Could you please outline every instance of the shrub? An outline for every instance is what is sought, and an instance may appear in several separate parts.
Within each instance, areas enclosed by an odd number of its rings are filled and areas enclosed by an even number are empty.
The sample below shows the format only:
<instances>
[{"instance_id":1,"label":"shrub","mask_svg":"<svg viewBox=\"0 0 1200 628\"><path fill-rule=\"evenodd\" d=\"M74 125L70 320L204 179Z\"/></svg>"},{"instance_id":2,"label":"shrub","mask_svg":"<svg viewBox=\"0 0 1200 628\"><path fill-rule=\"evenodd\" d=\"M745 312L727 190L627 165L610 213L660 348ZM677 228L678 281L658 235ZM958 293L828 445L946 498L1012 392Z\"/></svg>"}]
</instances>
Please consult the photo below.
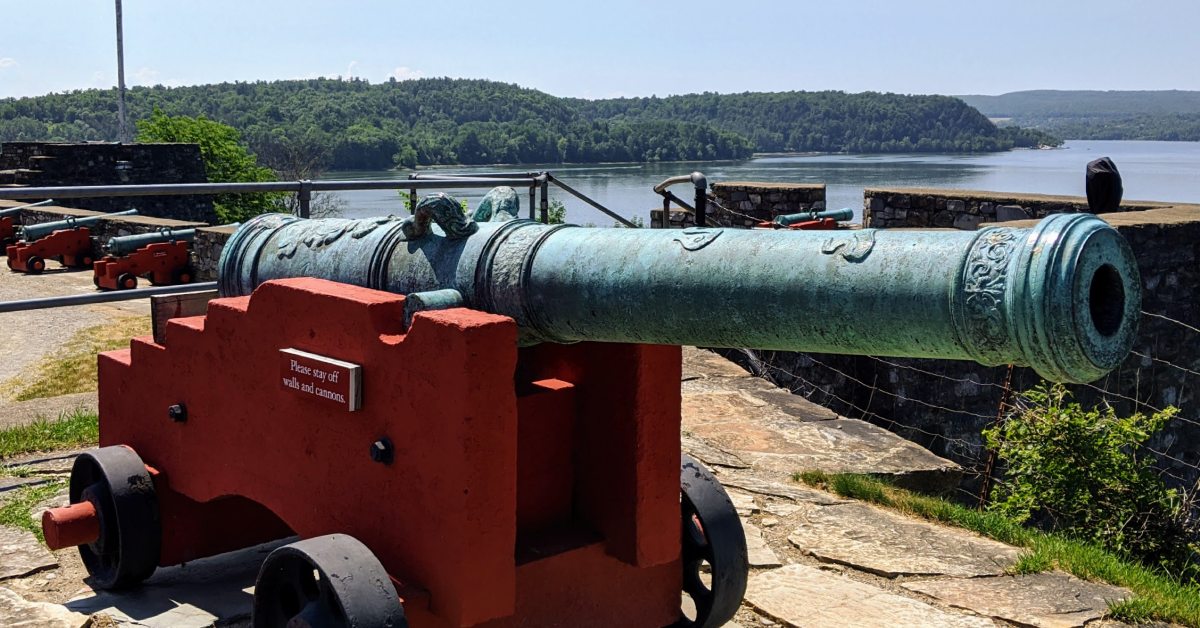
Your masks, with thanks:
<instances>
[{"instance_id":1,"label":"shrub","mask_svg":"<svg viewBox=\"0 0 1200 628\"><path fill-rule=\"evenodd\" d=\"M1190 580L1200 575L1195 559L1196 545L1200 538L1200 523L1196 520L1194 506L1185 491L1167 488L1152 465L1153 458L1145 454L1145 443L1178 412L1174 407L1148 415L1138 413L1120 418L1111 406L1087 410L1069 401L1070 395L1062 385L1042 386L1021 395L1020 410L1003 423L983 432L987 443L1007 467L989 507L1013 518L1097 544L1122 555L1133 556Z\"/></svg>"}]
</instances>

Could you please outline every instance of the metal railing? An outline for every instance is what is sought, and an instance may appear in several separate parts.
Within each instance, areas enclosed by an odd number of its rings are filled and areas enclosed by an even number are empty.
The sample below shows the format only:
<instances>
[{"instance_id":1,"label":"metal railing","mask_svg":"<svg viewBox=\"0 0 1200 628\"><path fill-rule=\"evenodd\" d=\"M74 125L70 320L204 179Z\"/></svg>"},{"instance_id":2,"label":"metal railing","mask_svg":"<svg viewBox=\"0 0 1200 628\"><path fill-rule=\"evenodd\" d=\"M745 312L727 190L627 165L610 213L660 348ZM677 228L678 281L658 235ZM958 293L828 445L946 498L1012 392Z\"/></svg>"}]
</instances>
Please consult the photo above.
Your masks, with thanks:
<instances>
[{"instance_id":1,"label":"metal railing","mask_svg":"<svg viewBox=\"0 0 1200 628\"><path fill-rule=\"evenodd\" d=\"M702 227L706 226L707 192L707 179L703 173L696 171L688 175L671 177L654 186L653 191L663 196L663 205L662 228L670 228L670 207L672 202L694 215L696 226ZM694 207L671 192L668 188L673 185L681 183L691 183L694 188Z\"/></svg>"},{"instance_id":2,"label":"metal railing","mask_svg":"<svg viewBox=\"0 0 1200 628\"><path fill-rule=\"evenodd\" d=\"M217 288L218 281L168 286L160 286L130 290L122 290L8 301L0 302L0 313L104 303L140 299L160 295L165 295L212 290Z\"/></svg>"},{"instance_id":3,"label":"metal railing","mask_svg":"<svg viewBox=\"0 0 1200 628\"><path fill-rule=\"evenodd\" d=\"M474 188L490 187L520 183L533 185L537 182L532 179L525 181L503 178L464 178L429 180L343 181L314 181L310 180L240 183L200 183L38 187L0 189L0 200L14 200L44 198L68 199L73 198L209 195L284 192L297 193L299 215L307 218L312 192L335 191L391 189Z\"/></svg>"},{"instance_id":4,"label":"metal railing","mask_svg":"<svg viewBox=\"0 0 1200 628\"><path fill-rule=\"evenodd\" d=\"M312 193L360 190L407 190L411 192L410 202L415 206L417 190L429 189L484 188L497 186L528 187L530 196L530 219L535 219L535 205L540 209L540 220L547 223L549 219L548 186L552 184L628 227L637 227L634 223L612 211L566 184L548 172L500 172L479 174L445 174L415 173L404 179L373 181L319 181L307 180L245 183L198 183L0 188L0 200L93 198L112 197L209 195L255 193L287 192L297 194L298 216L308 218Z\"/></svg>"},{"instance_id":5,"label":"metal railing","mask_svg":"<svg viewBox=\"0 0 1200 628\"><path fill-rule=\"evenodd\" d=\"M540 220L545 223L549 221L549 209L548 188L550 183L629 228L636 228L637 225L570 186L549 172L494 172L492 173L458 174L451 173L447 174L415 173L409 176L412 181L434 181L453 182L468 180L472 177L485 177L491 179L502 179L510 182L523 179L532 181L529 187L530 202L529 219L535 219L534 208L536 204L540 209ZM536 200L537 191L541 192L540 203ZM413 196L415 196L415 189L411 189Z\"/></svg>"},{"instance_id":6,"label":"metal railing","mask_svg":"<svg viewBox=\"0 0 1200 628\"><path fill-rule=\"evenodd\" d=\"M297 215L308 218L312 193L360 190L409 190L410 209L415 209L417 191L431 189L464 189L503 186L528 187L530 201L529 218L549 222L549 204L548 189L551 184L581 200L627 227L636 228L636 224L603 206L547 172L497 172L470 174L414 173L406 179L371 181L315 181L309 180L239 183L198 183L0 188L0 200L97 198L153 196L192 196L257 193L293 193L297 195ZM216 282L203 283L0 302L0 313L140 299L152 296L212 289L216 287Z\"/></svg>"}]
</instances>

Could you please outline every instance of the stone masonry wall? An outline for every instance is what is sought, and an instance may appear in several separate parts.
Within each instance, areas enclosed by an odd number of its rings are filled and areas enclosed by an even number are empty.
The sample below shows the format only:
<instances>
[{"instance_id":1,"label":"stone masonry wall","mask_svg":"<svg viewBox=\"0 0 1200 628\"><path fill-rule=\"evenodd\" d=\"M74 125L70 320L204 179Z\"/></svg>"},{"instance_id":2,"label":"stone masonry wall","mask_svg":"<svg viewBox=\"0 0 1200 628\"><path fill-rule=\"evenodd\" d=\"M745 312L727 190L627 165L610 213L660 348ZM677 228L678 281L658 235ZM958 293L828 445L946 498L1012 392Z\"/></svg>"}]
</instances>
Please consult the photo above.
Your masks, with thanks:
<instances>
[{"instance_id":1,"label":"stone masonry wall","mask_svg":"<svg viewBox=\"0 0 1200 628\"><path fill-rule=\"evenodd\" d=\"M1174 405L1182 411L1151 443L1170 482L1196 483L1200 461L1200 330L1200 259L1200 206L1178 206L1169 208L1101 215L1124 235L1134 251L1144 285L1142 310L1152 315L1143 315L1133 351L1117 369L1101 380L1088 385L1070 386L1076 400L1088 406L1104 401L1126 414ZM979 471L985 456L980 431L995 421L1004 391L1007 368L989 368L965 361L926 360L780 352L755 352L757 364L734 352L729 355L801 394L850 418L862 418L883 426L967 467ZM1021 392L1035 386L1040 378L1030 369L1014 368L1010 389ZM1028 221L1011 225L1028 228L1037 221Z\"/></svg>"},{"instance_id":2,"label":"stone masonry wall","mask_svg":"<svg viewBox=\"0 0 1200 628\"><path fill-rule=\"evenodd\" d=\"M716 200L708 203L706 213L710 225L749 227L759 222L770 221L776 216L825 209L825 195L826 189L824 184L803 184L760 182L735 182L712 183L711 191ZM671 228L681 228L694 225L694 216L689 212L673 207L670 216ZM651 228L661 228L662 218L662 208L651 210ZM688 188L688 195L676 192L690 204L692 199Z\"/></svg>"},{"instance_id":3,"label":"stone masonry wall","mask_svg":"<svg viewBox=\"0 0 1200 628\"><path fill-rule=\"evenodd\" d=\"M770 221L777 216L825 209L826 186L821 184L768 183L757 182L721 182L712 185L712 193L716 200L716 204L710 200L707 210L709 216L714 218L714 224L749 227L758 222Z\"/></svg>"},{"instance_id":4,"label":"stone masonry wall","mask_svg":"<svg viewBox=\"0 0 1200 628\"><path fill-rule=\"evenodd\" d=\"M33 187L62 186L159 184L208 182L197 144L146 144L7 142L0 145L0 184L19 184ZM106 213L136 207L143 215L211 224L217 221L210 196L161 196L157 197L124 197L63 200L72 206Z\"/></svg>"},{"instance_id":5,"label":"stone masonry wall","mask_svg":"<svg viewBox=\"0 0 1200 628\"><path fill-rule=\"evenodd\" d=\"M1087 200L1081 197L1028 194L1012 194L966 190L911 188L869 188L864 191L863 227L868 228L925 227L973 230L982 224L1044 217L1051 214L1088 211ZM1169 206L1172 204L1138 201L1126 201L1121 204L1120 211L1138 211Z\"/></svg>"},{"instance_id":6,"label":"stone masonry wall","mask_svg":"<svg viewBox=\"0 0 1200 628\"><path fill-rule=\"evenodd\" d=\"M196 275L196 281L212 281L218 279L218 265L222 249L229 238L237 228L232 226L218 226L198 229L191 250L192 265Z\"/></svg>"}]
</instances>

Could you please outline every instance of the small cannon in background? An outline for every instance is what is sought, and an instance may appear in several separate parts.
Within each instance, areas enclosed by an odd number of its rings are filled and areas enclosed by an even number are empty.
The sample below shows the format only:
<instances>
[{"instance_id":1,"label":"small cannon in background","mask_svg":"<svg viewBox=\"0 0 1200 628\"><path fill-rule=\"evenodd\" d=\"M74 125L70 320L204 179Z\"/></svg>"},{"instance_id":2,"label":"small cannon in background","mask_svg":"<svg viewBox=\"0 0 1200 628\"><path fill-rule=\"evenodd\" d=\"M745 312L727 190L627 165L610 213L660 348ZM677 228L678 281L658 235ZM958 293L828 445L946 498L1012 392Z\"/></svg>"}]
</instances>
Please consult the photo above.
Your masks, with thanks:
<instances>
[{"instance_id":1,"label":"small cannon in background","mask_svg":"<svg viewBox=\"0 0 1200 628\"><path fill-rule=\"evenodd\" d=\"M44 201L7 208L0 210L0 246L6 246L13 243L17 240L16 233L16 226L14 219L19 216L21 211L42 206L50 205L54 203L54 199L49 199Z\"/></svg>"},{"instance_id":2,"label":"small cannon in background","mask_svg":"<svg viewBox=\"0 0 1200 628\"><path fill-rule=\"evenodd\" d=\"M836 229L839 221L849 221L853 219L853 210L849 208L803 212L776 216L773 220L757 223L757 228L766 228L781 229L786 228L794 230L829 230Z\"/></svg>"},{"instance_id":3,"label":"small cannon in background","mask_svg":"<svg viewBox=\"0 0 1200 628\"><path fill-rule=\"evenodd\" d=\"M254 625L382 625L433 628L536 626L721 626L738 610L747 580L746 546L736 511L714 475L679 452L681 344L960 359L1029 365L1051 380L1091 381L1117 365L1133 343L1141 288L1130 248L1105 222L1086 214L1052 216L1031 229L1000 227L971 232L805 231L591 229L526 221L471 223L452 198L431 196L410 219L310 220L271 214L247 222L229 239L220 262L221 298L210 302L207 316L170 320L160 345L146 337L100 357L100 450L80 456L71 475L71 505L46 512L42 529L51 548L78 545L95 587L133 587L159 567L295 534L304 539L275 549L262 565L255 590ZM680 590L695 601L696 616L680 620Z\"/></svg>"},{"instance_id":4,"label":"small cannon in background","mask_svg":"<svg viewBox=\"0 0 1200 628\"><path fill-rule=\"evenodd\" d=\"M110 217L137 214L138 210L131 209L123 211L84 217L74 217L63 220L23 226L20 231L21 241L6 248L8 266L11 270L36 274L45 270L45 259L56 259L65 266L76 268L92 268L93 261L90 226Z\"/></svg>"},{"instance_id":5,"label":"small cannon in background","mask_svg":"<svg viewBox=\"0 0 1200 628\"><path fill-rule=\"evenodd\" d=\"M93 264L94 284L104 290L120 290L137 288L138 277L148 277L153 285L167 285L191 283L194 276L190 266L189 249L195 235L195 229L174 230L167 228L152 232L111 238L107 244L108 255Z\"/></svg>"}]
</instances>

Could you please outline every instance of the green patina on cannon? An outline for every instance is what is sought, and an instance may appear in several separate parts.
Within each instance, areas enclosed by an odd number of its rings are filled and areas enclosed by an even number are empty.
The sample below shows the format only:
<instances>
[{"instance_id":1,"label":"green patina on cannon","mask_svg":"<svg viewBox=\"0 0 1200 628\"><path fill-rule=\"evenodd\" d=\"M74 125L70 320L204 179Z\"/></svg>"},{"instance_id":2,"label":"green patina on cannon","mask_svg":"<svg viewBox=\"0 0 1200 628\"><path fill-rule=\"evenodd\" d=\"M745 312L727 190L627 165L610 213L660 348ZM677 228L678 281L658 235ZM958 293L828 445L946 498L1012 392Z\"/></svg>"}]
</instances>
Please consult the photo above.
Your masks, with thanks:
<instances>
[{"instance_id":1,"label":"green patina on cannon","mask_svg":"<svg viewBox=\"0 0 1200 628\"><path fill-rule=\"evenodd\" d=\"M819 232L692 228L680 230L585 228L515 219L484 222L469 220L455 199L440 194L422 200L411 218L305 220L276 213L248 221L228 240L220 264L220 290L224 296L245 295L269 279L312 276L403 294L439 292L410 299L410 309L464 306L509 316L519 324L522 343L602 341L976 360L984 365L1028 365L1048 380L1091 382L1118 365L1133 344L1140 307L1140 280L1133 255L1120 234L1092 214L1055 214L1032 228L991 227L972 232L860 230Z\"/></svg>"},{"instance_id":2,"label":"green patina on cannon","mask_svg":"<svg viewBox=\"0 0 1200 628\"><path fill-rule=\"evenodd\" d=\"M173 229L165 228L151 232L110 238L107 243L106 249L110 255L118 256L126 255L151 244L175 242L179 241L193 242L196 232L195 228L183 229Z\"/></svg>"},{"instance_id":3,"label":"green patina on cannon","mask_svg":"<svg viewBox=\"0 0 1200 628\"><path fill-rule=\"evenodd\" d=\"M133 215L139 214L137 209L130 209L122 211L98 215L78 217L70 217L65 220L26 225L21 228L22 239L28 242L32 242L48 236L55 231L83 227L89 227L103 220L118 216Z\"/></svg>"},{"instance_id":4,"label":"green patina on cannon","mask_svg":"<svg viewBox=\"0 0 1200 628\"><path fill-rule=\"evenodd\" d=\"M784 227L801 222L827 219L831 219L837 221L849 221L853 219L853 210L849 208L802 212L793 214L781 215L775 217L771 222Z\"/></svg>"},{"instance_id":5,"label":"green patina on cannon","mask_svg":"<svg viewBox=\"0 0 1200 628\"><path fill-rule=\"evenodd\" d=\"M44 206L52 205L54 202L53 198L43 201L6 208L0 210L0 217L18 217L22 211Z\"/></svg>"},{"instance_id":6,"label":"green patina on cannon","mask_svg":"<svg viewBox=\"0 0 1200 628\"><path fill-rule=\"evenodd\" d=\"M513 188L505 186L501 186L492 189L482 199L476 210L472 215L472 219L477 222L504 222L519 218L520 203L519 196Z\"/></svg>"}]
</instances>

